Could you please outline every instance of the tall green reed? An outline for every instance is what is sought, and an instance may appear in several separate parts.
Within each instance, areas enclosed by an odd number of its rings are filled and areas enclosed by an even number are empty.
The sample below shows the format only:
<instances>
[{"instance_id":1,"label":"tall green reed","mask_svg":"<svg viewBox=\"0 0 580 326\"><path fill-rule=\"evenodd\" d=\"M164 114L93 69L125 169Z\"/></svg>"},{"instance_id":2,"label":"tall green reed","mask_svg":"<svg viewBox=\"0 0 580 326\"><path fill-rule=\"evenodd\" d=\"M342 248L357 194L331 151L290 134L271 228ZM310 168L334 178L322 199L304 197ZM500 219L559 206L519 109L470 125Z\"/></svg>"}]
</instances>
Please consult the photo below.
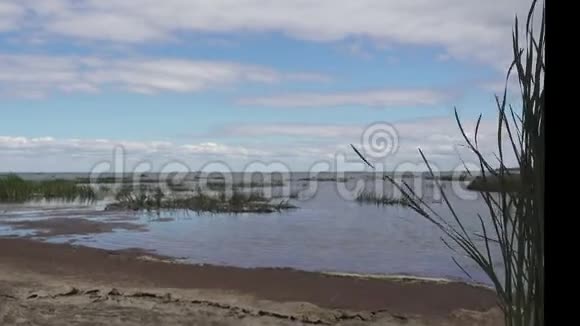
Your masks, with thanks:
<instances>
[{"instance_id":1,"label":"tall green reed","mask_svg":"<svg viewBox=\"0 0 580 326\"><path fill-rule=\"evenodd\" d=\"M544 84L545 62L545 5L541 12L541 26L538 34L533 29L533 16L537 6L537 0L532 1L525 26L525 48L520 47L519 23L516 16L512 40L514 59L507 72L506 83L502 97L496 96L496 103L498 111L497 132L498 154L494 162L486 158L478 143L481 115L477 122L473 139L469 138L455 109L455 118L467 147L479 161L478 175L481 183L491 182L499 184L500 192L479 191L487 207L488 216L477 215L481 228L481 233L473 233L468 230L454 208L442 187L424 153L419 149L420 154L443 197L445 203L451 213L452 221L444 218L432 208L406 183L399 184L388 176L384 177L398 188L409 203L411 208L437 226L447 236L443 241L452 249L450 242L461 249L464 254L478 265L493 283L499 299L499 305L504 313L506 326L544 325L544 261L545 129L545 101ZM513 70L517 73L521 94L521 108L517 110L507 103L508 81ZM508 166L506 156L511 151L516 157L519 186L514 187L514 174ZM493 248L498 246L504 264L495 264L492 255ZM361 159L371 165L355 148ZM463 267L453 258L454 262L464 271ZM467 172L472 175L477 171L469 171L466 166Z\"/></svg>"}]
</instances>

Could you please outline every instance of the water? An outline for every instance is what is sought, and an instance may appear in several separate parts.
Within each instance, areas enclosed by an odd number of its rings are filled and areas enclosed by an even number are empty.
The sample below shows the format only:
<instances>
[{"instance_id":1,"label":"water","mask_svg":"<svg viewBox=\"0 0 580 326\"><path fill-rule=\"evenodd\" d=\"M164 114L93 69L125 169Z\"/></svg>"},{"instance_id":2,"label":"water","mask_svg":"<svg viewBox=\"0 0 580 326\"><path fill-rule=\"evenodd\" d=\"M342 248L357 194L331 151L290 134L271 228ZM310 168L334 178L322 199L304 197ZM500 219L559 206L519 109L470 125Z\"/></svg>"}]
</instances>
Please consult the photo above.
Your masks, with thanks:
<instances>
[{"instance_id":1,"label":"water","mask_svg":"<svg viewBox=\"0 0 580 326\"><path fill-rule=\"evenodd\" d=\"M103 212L103 202L92 205L49 204L41 203L13 206L0 206L0 212L7 210L0 218L0 225L3 220L26 219L39 219L57 217L80 217L101 220L124 220L148 226L146 232L118 230L108 233L78 236L62 236L45 239L54 242L73 242L77 244L108 249L141 248L154 251L159 254L183 259L188 262L246 267L289 267L305 270L373 274L390 274L443 278L490 284L487 278L474 263L451 251L441 240L442 232L431 223L408 208L396 206L380 207L359 204L355 201L343 198L337 187L352 187L357 180L352 180L345 184L330 182L320 182L314 196L310 199L292 201L299 209L270 214L220 214L216 215L188 213L183 211L163 212L158 217L154 214L126 212ZM445 182L445 188L454 208L468 227L480 232L478 212L486 216L487 209L483 201L460 198L452 192L452 182ZM448 207L442 203L432 203L432 207L443 216L450 218ZM12 230L5 226L0 226L0 235L27 235L21 230ZM458 260L473 279L469 279L452 261L452 256ZM426 180L424 190L428 193L432 188ZM292 184L297 187L304 185L304 181L297 181ZM374 184L367 184L367 188L372 188Z\"/></svg>"}]
</instances>

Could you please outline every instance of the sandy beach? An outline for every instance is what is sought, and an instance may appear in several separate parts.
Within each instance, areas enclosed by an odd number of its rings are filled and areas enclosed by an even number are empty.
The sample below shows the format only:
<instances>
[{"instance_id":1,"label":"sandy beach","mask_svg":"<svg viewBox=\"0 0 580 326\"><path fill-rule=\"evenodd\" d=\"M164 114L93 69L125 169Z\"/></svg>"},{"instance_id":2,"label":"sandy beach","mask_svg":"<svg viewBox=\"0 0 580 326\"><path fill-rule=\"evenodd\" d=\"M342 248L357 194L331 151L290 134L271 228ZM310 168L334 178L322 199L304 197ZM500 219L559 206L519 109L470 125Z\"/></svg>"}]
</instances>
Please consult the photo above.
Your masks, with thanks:
<instances>
[{"instance_id":1,"label":"sandy beach","mask_svg":"<svg viewBox=\"0 0 580 326\"><path fill-rule=\"evenodd\" d=\"M179 264L162 257L136 250L112 251L62 244L49 244L26 239L0 239L0 322L4 325L189 325L300 325L311 324L336 325L501 325L501 314L496 307L495 294L491 290L460 283L405 279L383 279L333 275L285 269L256 268L252 269L219 266Z\"/></svg>"}]
</instances>

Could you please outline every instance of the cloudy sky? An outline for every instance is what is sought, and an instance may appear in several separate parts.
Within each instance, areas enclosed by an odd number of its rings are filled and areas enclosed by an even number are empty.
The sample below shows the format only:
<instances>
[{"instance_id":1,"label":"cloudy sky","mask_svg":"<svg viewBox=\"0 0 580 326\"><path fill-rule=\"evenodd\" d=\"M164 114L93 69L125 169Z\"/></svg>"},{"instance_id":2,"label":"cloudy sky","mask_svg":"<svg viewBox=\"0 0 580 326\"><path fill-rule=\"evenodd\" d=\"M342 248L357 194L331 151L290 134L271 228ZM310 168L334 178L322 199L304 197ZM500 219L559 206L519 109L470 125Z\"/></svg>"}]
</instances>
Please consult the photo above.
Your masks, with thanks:
<instances>
[{"instance_id":1,"label":"cloudy sky","mask_svg":"<svg viewBox=\"0 0 580 326\"><path fill-rule=\"evenodd\" d=\"M495 113L494 94L502 90L511 56L511 38L514 16L526 15L530 1L422 0L163 0L0 0L0 171L89 171L100 163L112 160L114 149L123 147L127 170L145 161L158 171L175 162L197 170L214 161L238 171L253 163L281 162L293 170L306 170L325 161L338 169L362 169L347 146L352 143L365 149L373 143L364 140L373 126L388 126L387 155L374 157L372 161L389 169L420 163L419 146L441 170L457 167L463 144L452 113L456 106L469 131L473 131L478 114L483 113L480 144L491 156L494 149Z\"/></svg>"}]
</instances>

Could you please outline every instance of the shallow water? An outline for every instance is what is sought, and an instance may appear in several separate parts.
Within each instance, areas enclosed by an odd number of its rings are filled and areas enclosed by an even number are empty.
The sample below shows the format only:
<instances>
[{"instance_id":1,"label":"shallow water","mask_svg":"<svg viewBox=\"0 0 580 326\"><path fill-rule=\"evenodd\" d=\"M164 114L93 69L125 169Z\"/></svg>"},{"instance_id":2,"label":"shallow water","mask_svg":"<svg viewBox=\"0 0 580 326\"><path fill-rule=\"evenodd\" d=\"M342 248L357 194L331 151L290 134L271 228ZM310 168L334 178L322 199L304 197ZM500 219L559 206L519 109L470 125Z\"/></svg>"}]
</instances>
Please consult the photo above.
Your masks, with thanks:
<instances>
[{"instance_id":1,"label":"shallow water","mask_svg":"<svg viewBox=\"0 0 580 326\"><path fill-rule=\"evenodd\" d=\"M244 267L288 267L306 270L374 274L399 274L453 279L484 283L490 283L475 264L450 251L441 240L443 233L428 221L407 208L395 206L379 207L372 205L361 205L340 195L337 187L354 186L354 181L345 184L330 182L318 182L318 188L310 199L292 201L299 209L269 214L219 214L215 215L190 213L185 211L163 212L159 215L148 213L118 212L103 212L104 202L88 205L74 205L63 203L41 203L0 207L0 231L0 235L27 235L25 230L12 230L6 226L1 226L2 221L27 219L31 220L58 217L80 217L101 220L122 220L145 225L149 231L143 232L119 230L109 233L52 237L44 240L54 242L66 242L108 249L143 248L160 254L184 259L188 262L239 266ZM481 200L461 199L451 191L453 183L445 182L445 189L454 208L469 228L479 231L478 211L486 217L486 207ZM434 209L449 218L449 211L443 203L432 203ZM451 256L456 257L474 280L469 279L452 261ZM428 192L433 189L426 180L423 188ZM303 180L292 184L298 187L304 185ZM368 189L374 185L367 184Z\"/></svg>"}]
</instances>

